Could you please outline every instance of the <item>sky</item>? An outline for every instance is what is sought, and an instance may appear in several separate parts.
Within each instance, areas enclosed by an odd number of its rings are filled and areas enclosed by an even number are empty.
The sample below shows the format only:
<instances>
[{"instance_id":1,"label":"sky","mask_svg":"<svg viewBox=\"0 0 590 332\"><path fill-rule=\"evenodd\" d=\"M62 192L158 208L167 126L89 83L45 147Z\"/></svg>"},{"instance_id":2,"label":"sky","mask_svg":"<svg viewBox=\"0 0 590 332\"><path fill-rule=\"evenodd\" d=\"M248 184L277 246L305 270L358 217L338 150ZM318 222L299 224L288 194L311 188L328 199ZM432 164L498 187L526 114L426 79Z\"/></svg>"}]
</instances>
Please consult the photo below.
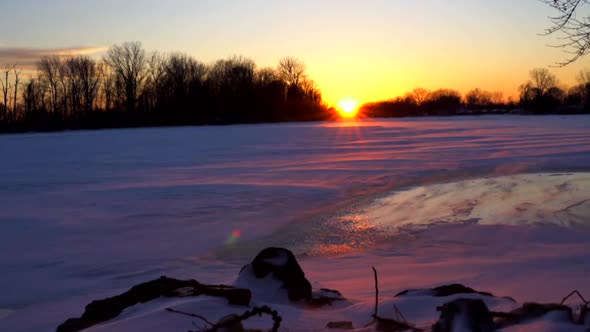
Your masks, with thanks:
<instances>
[{"instance_id":1,"label":"sky","mask_svg":"<svg viewBox=\"0 0 590 332\"><path fill-rule=\"evenodd\" d=\"M293 1L271 0L124 0L36 0L0 1L0 65L14 62L33 63L37 56L54 52L61 54L101 54L111 45L129 41L141 41L145 49L166 52L181 51L207 63L234 55L242 55L252 58L260 67L275 66L281 57L295 56L306 64L308 74L322 91L326 101L334 105L343 98L353 98L363 102L393 98L419 86L427 89L452 88L464 92L474 88L503 92L505 97L517 95L517 87L528 79L528 73L532 68L547 67L564 59L567 55L547 45L558 43L557 38L540 36L550 24L548 17L555 13L540 0L303 0ZM550 68L566 86L574 84L576 73L586 66L590 68L590 57L565 68Z\"/></svg>"}]
</instances>

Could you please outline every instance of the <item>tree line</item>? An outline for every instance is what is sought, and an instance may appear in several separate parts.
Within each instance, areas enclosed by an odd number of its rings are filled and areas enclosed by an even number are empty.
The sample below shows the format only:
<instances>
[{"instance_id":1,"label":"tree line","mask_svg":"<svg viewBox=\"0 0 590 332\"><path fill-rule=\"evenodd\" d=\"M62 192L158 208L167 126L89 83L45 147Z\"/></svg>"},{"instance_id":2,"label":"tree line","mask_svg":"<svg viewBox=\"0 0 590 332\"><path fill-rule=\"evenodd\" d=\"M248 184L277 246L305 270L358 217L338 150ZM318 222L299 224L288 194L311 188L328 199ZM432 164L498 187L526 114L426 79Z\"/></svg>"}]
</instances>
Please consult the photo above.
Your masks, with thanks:
<instances>
[{"instance_id":1,"label":"tree line","mask_svg":"<svg viewBox=\"0 0 590 332\"><path fill-rule=\"evenodd\" d=\"M137 41L112 46L101 59L81 55L71 56L45 56L36 63L36 76L23 78L22 70L15 65L0 67L0 132L27 131L44 131L70 129L249 123L328 120L334 117L335 111L323 102L320 90L306 73L305 66L300 60L289 56L281 59L276 67L258 68L250 58L235 56L207 64L181 53L164 54L156 52L147 53ZM364 104L360 113L368 117L394 117L518 112L534 114L565 113L590 113L590 70L579 72L578 85L565 89L548 69L532 69L529 80L520 86L518 100L504 99L502 93L476 89L469 91L464 95L453 89L428 90L419 88L394 99Z\"/></svg>"},{"instance_id":2,"label":"tree line","mask_svg":"<svg viewBox=\"0 0 590 332\"><path fill-rule=\"evenodd\" d=\"M164 54L156 52L147 53L138 41L112 46L100 60L84 55L68 56L45 56L36 63L36 76L23 80L22 70L15 65L3 67L0 72L0 131L34 131L92 128L249 123L268 122L326 120L334 113L322 100L321 92L312 80L307 76L304 63L294 57L286 57L280 60L276 68L258 68L252 59L241 56L235 56L207 64L181 53Z\"/></svg>"},{"instance_id":3,"label":"tree line","mask_svg":"<svg viewBox=\"0 0 590 332\"><path fill-rule=\"evenodd\" d=\"M530 71L528 81L519 86L519 96L517 100L511 98L505 99L501 92L492 92L476 88L462 95L459 91L451 89L440 89L432 91L421 88L417 88L402 96L389 100L368 103L361 106L360 112L367 117L441 116L450 115L519 113L524 114L575 114L590 113L590 70L581 71L577 78L578 83L574 87L567 88L562 86L555 75L545 68L537 68Z\"/></svg>"}]
</instances>

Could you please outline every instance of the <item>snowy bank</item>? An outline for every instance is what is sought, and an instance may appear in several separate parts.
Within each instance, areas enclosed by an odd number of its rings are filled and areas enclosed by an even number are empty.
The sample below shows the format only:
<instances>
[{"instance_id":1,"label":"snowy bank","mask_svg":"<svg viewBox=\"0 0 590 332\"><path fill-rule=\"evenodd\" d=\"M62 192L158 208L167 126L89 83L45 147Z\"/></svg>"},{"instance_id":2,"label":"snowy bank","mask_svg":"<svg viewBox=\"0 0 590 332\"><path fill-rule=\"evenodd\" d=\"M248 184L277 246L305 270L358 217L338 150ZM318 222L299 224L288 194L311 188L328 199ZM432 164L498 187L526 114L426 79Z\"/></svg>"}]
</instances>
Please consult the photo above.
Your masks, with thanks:
<instances>
[{"instance_id":1,"label":"snowy bank","mask_svg":"<svg viewBox=\"0 0 590 332\"><path fill-rule=\"evenodd\" d=\"M207 286L195 281L181 281L164 277L135 287L120 295L88 304L81 318L68 320L58 327L57 332L77 332L89 327L88 331L137 331L186 330L193 325L200 326L201 331L242 331L243 327L253 329L296 331L341 329L363 331L432 331L436 332L501 330L510 331L530 330L534 326L537 331L552 331L565 328L569 331L583 331L590 327L590 303L582 303L574 308L561 304L526 303L520 306L511 297L499 297L458 284L445 285L426 289L411 289L379 298L378 276L375 269L375 305L371 313L367 304L344 299L338 291L320 290L312 294L310 284L291 252L281 248L267 248L241 270L236 283L245 288L233 288L229 286ZM271 321L254 314L260 310L273 316Z\"/></svg>"}]
</instances>

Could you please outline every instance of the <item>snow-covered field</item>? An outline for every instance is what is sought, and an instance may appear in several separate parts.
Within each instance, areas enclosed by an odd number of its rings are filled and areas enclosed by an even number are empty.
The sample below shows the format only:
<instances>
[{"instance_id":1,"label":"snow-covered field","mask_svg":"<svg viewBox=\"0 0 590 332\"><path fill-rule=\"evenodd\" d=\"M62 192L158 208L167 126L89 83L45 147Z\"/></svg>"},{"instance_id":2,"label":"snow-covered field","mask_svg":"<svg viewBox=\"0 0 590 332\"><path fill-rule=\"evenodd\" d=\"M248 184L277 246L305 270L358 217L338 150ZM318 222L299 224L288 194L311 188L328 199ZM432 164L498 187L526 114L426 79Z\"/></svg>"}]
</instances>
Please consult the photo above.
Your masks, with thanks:
<instances>
[{"instance_id":1,"label":"snow-covered field","mask_svg":"<svg viewBox=\"0 0 590 332\"><path fill-rule=\"evenodd\" d=\"M241 267L266 246L279 245L294 251L313 286L339 289L353 304L332 310L306 311L287 305L274 303L286 320L283 325L293 331L323 328L328 321L352 320L356 327L370 320L373 302L372 265L379 270L383 312L388 312L395 303L409 320L427 326L438 316L432 303L422 304L420 298L394 299L393 295L403 289L429 287L454 282L524 301L558 302L576 287L590 298L590 259L590 116L486 116L322 123L117 130L0 136L0 331L51 331L67 317L79 316L88 301L117 294L135 284L165 275L180 278L193 278L206 283L233 283ZM237 309L195 299L158 301L125 312L118 320L92 329L96 331L184 331L193 328L190 318L173 316L161 309L172 306L206 315L212 320ZM555 328L549 323L537 322L530 329Z\"/></svg>"}]
</instances>

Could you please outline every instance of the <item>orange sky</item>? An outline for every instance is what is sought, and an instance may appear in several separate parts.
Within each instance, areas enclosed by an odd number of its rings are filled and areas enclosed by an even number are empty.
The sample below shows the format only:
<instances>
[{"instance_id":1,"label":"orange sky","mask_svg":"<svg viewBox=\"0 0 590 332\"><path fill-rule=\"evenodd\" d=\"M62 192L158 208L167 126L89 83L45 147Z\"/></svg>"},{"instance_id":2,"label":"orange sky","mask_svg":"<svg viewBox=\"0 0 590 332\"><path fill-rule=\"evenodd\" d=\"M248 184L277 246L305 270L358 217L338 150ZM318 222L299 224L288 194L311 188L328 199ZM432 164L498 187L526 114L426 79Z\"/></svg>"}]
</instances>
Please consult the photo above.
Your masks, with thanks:
<instances>
[{"instance_id":1,"label":"orange sky","mask_svg":"<svg viewBox=\"0 0 590 332\"><path fill-rule=\"evenodd\" d=\"M539 36L550 24L547 18L555 13L539 0L367 0L363 1L329 0L272 1L268 0L235 1L139 0L90 2L57 0L47 3L32 0L0 1L0 12L8 13L0 23L0 65L6 62L6 50L18 48L59 50L101 48L127 41L141 41L147 50L185 52L207 63L236 54L252 58L260 67L275 66L281 57L295 56L307 64L308 73L322 90L325 100L334 106L344 97L355 98L362 102L392 98L418 87L430 89L450 88L465 92L473 88L503 92L505 97L516 96L518 86L527 80L528 73L532 68L545 67L562 60L566 55L546 45L557 43L556 38ZM590 65L586 58L577 63L562 69L551 69L564 84L572 85L579 70Z\"/></svg>"}]
</instances>

